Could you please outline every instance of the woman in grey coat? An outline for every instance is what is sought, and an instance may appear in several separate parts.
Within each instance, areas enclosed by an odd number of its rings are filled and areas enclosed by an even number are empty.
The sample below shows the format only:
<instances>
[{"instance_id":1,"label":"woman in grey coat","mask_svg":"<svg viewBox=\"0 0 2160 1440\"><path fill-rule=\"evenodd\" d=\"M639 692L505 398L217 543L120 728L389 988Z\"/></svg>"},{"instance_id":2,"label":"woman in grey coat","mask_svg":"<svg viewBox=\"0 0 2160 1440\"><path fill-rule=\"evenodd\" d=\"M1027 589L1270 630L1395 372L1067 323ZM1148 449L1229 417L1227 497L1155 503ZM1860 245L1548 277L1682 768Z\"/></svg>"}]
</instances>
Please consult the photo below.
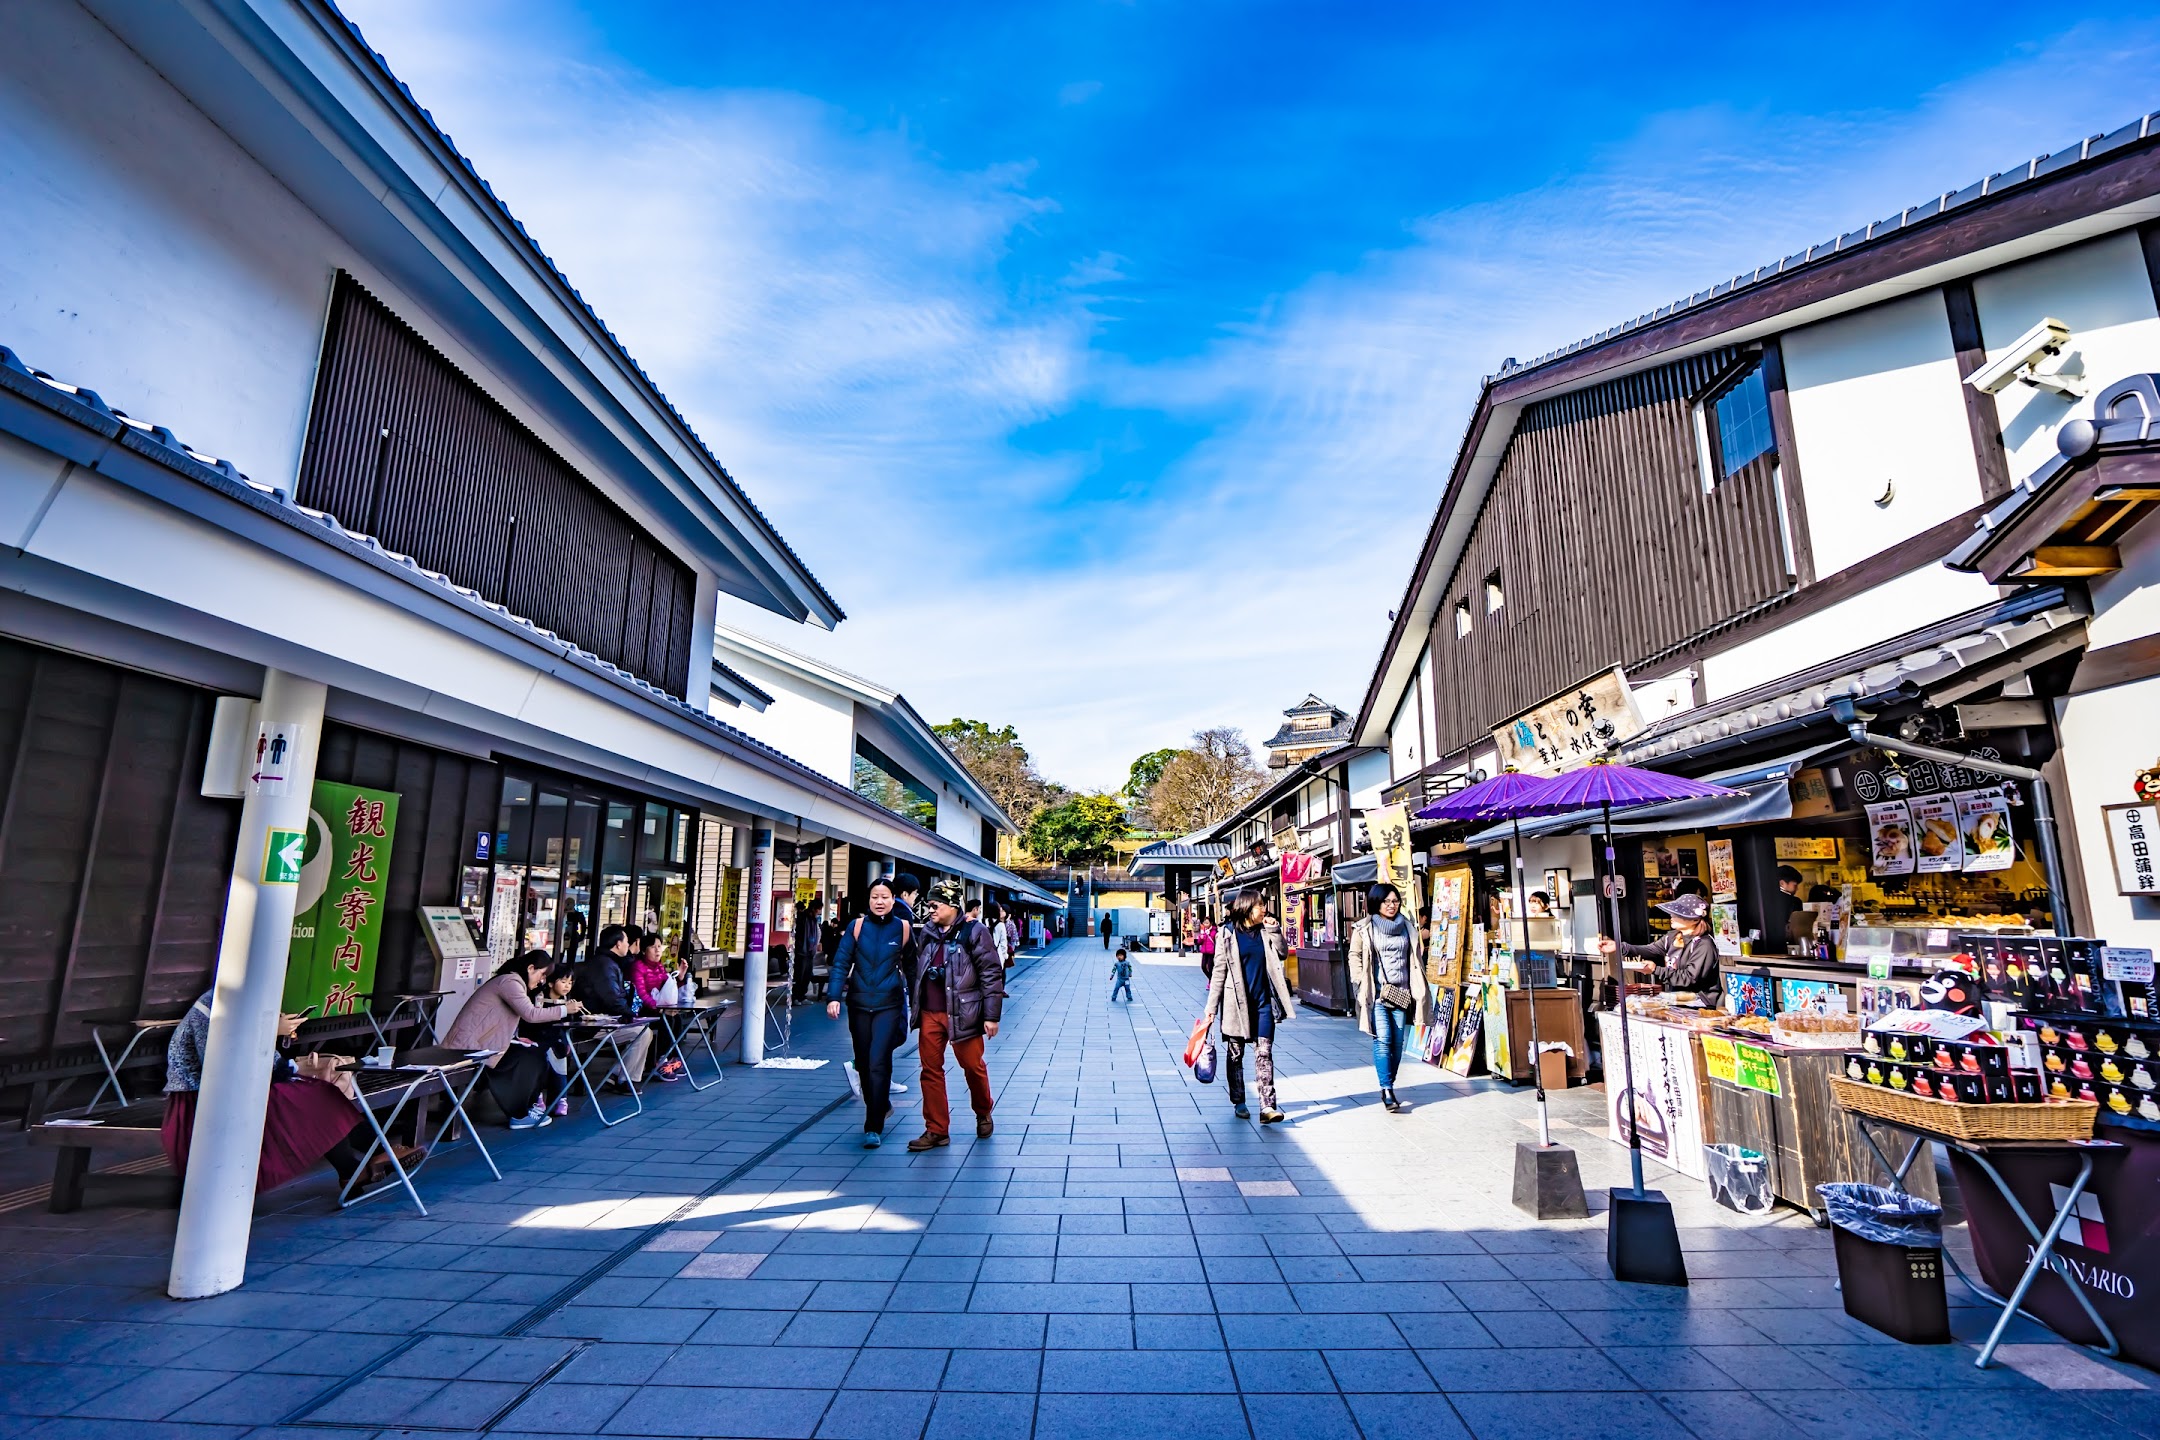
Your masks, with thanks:
<instances>
[{"instance_id":1,"label":"woman in grey coat","mask_svg":"<svg viewBox=\"0 0 2160 1440\"><path fill-rule=\"evenodd\" d=\"M1239 1119L1249 1116L1244 1100L1243 1058L1248 1044L1256 1054L1255 1073L1263 1124L1277 1123L1286 1117L1278 1107L1271 1045L1277 1025L1293 1019L1296 1004L1285 974L1282 931L1269 917L1265 892L1253 891L1240 896L1231 906L1231 925L1218 932L1205 1014L1220 1023L1225 1049L1227 1089Z\"/></svg>"},{"instance_id":2,"label":"woman in grey coat","mask_svg":"<svg viewBox=\"0 0 2160 1440\"><path fill-rule=\"evenodd\" d=\"M1400 892L1393 884L1378 884L1368 892L1369 915L1354 925L1349 942L1350 976L1361 1030L1373 1037L1373 1058L1383 1104L1391 1113L1401 1109L1393 1088L1403 1055L1406 1032L1411 1024L1429 1025L1433 1019L1430 991L1418 951L1418 927L1403 913Z\"/></svg>"}]
</instances>

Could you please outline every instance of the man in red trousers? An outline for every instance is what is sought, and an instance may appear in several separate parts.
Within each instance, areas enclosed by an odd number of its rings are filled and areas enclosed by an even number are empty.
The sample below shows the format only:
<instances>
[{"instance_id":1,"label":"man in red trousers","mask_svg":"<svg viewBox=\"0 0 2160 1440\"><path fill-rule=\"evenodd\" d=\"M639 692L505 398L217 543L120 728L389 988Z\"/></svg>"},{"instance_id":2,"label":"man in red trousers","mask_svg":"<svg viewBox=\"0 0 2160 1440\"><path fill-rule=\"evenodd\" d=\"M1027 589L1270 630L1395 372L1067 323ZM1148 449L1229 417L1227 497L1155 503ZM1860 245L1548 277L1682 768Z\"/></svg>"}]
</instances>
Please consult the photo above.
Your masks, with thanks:
<instances>
[{"instance_id":1,"label":"man in red trousers","mask_svg":"<svg viewBox=\"0 0 2160 1440\"><path fill-rule=\"evenodd\" d=\"M948 1046L963 1069L980 1139L993 1134L993 1101L984 1054L985 1038L996 1035L1004 997L1004 968L986 926L963 918L964 892L959 882L947 879L930 886L930 916L919 942L913 978L913 1011L919 1031L924 1133L909 1142L907 1149L917 1153L949 1144L950 1115L944 1068Z\"/></svg>"}]
</instances>

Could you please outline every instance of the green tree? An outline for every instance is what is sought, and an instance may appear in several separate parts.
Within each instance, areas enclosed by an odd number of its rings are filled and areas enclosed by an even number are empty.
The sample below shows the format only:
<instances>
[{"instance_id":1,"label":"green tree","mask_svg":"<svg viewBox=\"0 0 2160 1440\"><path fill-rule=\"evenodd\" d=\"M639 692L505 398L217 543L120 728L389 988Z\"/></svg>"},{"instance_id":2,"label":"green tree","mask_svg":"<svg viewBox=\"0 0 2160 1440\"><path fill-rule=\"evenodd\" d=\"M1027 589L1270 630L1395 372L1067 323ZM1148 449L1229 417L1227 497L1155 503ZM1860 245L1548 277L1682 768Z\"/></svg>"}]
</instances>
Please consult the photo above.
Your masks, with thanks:
<instances>
[{"instance_id":1,"label":"green tree","mask_svg":"<svg viewBox=\"0 0 2160 1440\"><path fill-rule=\"evenodd\" d=\"M1023 829L1060 789L1042 778L1011 725L995 727L978 720L957 718L931 728L1012 820Z\"/></svg>"},{"instance_id":2,"label":"green tree","mask_svg":"<svg viewBox=\"0 0 2160 1440\"><path fill-rule=\"evenodd\" d=\"M1040 810L1029 823L1022 838L1027 850L1038 859L1075 865L1100 863L1115 858L1115 843L1129 834L1124 807L1114 795L1076 795Z\"/></svg>"},{"instance_id":3,"label":"green tree","mask_svg":"<svg viewBox=\"0 0 2160 1440\"><path fill-rule=\"evenodd\" d=\"M1143 801L1160 778L1166 766L1180 752L1175 748L1163 748L1143 754L1132 763L1123 793L1128 800L1137 803Z\"/></svg>"}]
</instances>

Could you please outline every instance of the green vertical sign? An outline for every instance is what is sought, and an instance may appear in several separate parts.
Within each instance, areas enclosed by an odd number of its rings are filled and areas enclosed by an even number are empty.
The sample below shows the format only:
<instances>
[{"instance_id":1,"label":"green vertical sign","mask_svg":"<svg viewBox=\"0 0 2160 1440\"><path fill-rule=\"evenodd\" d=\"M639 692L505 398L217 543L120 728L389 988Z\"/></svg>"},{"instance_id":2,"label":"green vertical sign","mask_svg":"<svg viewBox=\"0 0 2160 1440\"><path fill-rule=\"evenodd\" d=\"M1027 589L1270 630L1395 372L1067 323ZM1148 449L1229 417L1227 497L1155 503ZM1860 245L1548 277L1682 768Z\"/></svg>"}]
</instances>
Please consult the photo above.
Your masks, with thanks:
<instances>
[{"instance_id":1,"label":"green vertical sign","mask_svg":"<svg viewBox=\"0 0 2160 1440\"><path fill-rule=\"evenodd\" d=\"M373 988L399 798L398 792L319 782L314 783L282 1005L290 1013L313 1005L321 1015L355 1013Z\"/></svg>"}]
</instances>

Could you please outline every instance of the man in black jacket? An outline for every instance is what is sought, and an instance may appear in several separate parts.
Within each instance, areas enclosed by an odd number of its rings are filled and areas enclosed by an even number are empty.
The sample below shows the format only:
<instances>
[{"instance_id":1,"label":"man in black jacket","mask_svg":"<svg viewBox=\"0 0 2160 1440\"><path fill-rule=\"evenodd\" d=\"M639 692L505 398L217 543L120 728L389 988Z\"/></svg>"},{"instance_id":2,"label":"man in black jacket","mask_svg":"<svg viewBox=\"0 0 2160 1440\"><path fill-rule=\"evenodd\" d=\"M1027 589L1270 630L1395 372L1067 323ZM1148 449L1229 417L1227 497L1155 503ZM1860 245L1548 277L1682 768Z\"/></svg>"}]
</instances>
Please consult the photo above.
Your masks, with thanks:
<instances>
[{"instance_id":1,"label":"man in black jacket","mask_svg":"<svg viewBox=\"0 0 2160 1440\"><path fill-rule=\"evenodd\" d=\"M958 880L941 880L930 890L932 916L917 942L911 980L914 1021L919 1030L924 1133L909 1142L908 1149L917 1153L949 1144L950 1116L944 1069L948 1046L963 1070L976 1120L977 1138L988 1138L993 1132L993 1100L984 1054L984 1041L997 1033L1005 993L1004 970L986 926L963 919L964 892Z\"/></svg>"},{"instance_id":2,"label":"man in black jacket","mask_svg":"<svg viewBox=\"0 0 2160 1440\"><path fill-rule=\"evenodd\" d=\"M629 936L624 926L610 924L598 932L591 957L577 967L573 983L573 997L582 1002L589 1013L621 1017L631 1016L635 994L623 967L628 964ZM652 1038L649 1026L642 1026L623 1044L628 1075L621 1066L610 1073L607 1083L626 1086L633 1077L642 1077Z\"/></svg>"}]
</instances>

